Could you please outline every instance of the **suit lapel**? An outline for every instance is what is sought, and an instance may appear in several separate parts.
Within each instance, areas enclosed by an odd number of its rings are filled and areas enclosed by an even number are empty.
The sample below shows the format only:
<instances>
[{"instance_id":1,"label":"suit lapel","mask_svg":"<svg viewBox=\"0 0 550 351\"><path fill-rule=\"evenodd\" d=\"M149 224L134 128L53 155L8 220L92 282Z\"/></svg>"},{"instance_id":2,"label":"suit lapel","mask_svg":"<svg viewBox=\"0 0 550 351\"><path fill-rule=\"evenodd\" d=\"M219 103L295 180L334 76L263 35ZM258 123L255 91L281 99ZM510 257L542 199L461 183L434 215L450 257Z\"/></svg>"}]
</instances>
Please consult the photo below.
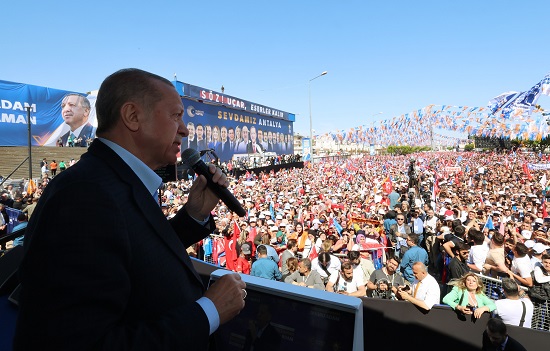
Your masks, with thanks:
<instances>
[{"instance_id":1,"label":"suit lapel","mask_svg":"<svg viewBox=\"0 0 550 351\"><path fill-rule=\"evenodd\" d=\"M130 184L133 191L132 195L136 205L142 213L143 218L149 222L155 233L178 258L181 262L185 264L202 285L202 281L195 270L185 248L155 200L148 191L145 186L130 167L111 149L99 140L95 139L89 147L88 152L103 159L118 175L122 181Z\"/></svg>"}]
</instances>

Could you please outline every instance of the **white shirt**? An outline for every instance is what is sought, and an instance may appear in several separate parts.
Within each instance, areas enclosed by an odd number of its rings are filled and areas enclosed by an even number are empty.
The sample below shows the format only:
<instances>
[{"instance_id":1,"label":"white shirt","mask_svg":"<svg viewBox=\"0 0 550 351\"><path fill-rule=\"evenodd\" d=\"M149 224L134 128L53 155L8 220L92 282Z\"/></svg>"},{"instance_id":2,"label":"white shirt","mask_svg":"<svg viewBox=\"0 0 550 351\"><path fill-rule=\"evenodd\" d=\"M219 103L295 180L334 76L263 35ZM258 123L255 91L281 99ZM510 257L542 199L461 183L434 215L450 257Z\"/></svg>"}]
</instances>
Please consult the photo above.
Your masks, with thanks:
<instances>
[{"instance_id":1,"label":"white shirt","mask_svg":"<svg viewBox=\"0 0 550 351\"><path fill-rule=\"evenodd\" d=\"M339 259L332 255L331 254L331 259L327 267L327 271L332 275L336 273L338 274L340 270L341 266L341 263ZM326 278L330 276L325 272L325 270L321 268L318 262L318 257L317 257L312 260L312 270L316 270L320 275L322 278Z\"/></svg>"},{"instance_id":2,"label":"white shirt","mask_svg":"<svg viewBox=\"0 0 550 351\"><path fill-rule=\"evenodd\" d=\"M423 234L423 221L419 218L413 218L412 221L412 228L414 233L417 234Z\"/></svg>"},{"instance_id":3,"label":"white shirt","mask_svg":"<svg viewBox=\"0 0 550 351\"><path fill-rule=\"evenodd\" d=\"M428 217L426 217L426 219L423 224L424 227L428 229L425 230L428 232L435 233L435 230L437 226L438 218L434 215L433 217L428 219Z\"/></svg>"},{"instance_id":4,"label":"white shirt","mask_svg":"<svg viewBox=\"0 0 550 351\"><path fill-rule=\"evenodd\" d=\"M516 257L512 260L511 269L513 273L517 274L523 278L527 278L531 277L531 273L532 269L530 257L527 255L525 256L520 258Z\"/></svg>"},{"instance_id":5,"label":"white shirt","mask_svg":"<svg viewBox=\"0 0 550 351\"><path fill-rule=\"evenodd\" d=\"M478 271L482 271L489 249L489 248L486 244L482 244L480 245L475 245L470 248L469 256L468 259L467 263L473 264L480 270Z\"/></svg>"},{"instance_id":6,"label":"white shirt","mask_svg":"<svg viewBox=\"0 0 550 351\"><path fill-rule=\"evenodd\" d=\"M340 272L336 272L338 273L332 274L329 278L329 282L333 283L333 288L335 292L341 291L345 291L348 293L353 293L358 291L358 287L365 285L361 276L354 273L351 281L346 281ZM336 284L337 280L339 282Z\"/></svg>"},{"instance_id":7,"label":"white shirt","mask_svg":"<svg viewBox=\"0 0 550 351\"><path fill-rule=\"evenodd\" d=\"M418 279L414 281L411 288L410 295L420 300L424 301L424 302L430 310L435 304L439 304L441 300L441 295L439 283L437 281L434 277L429 274L422 280L415 297L414 292L419 283Z\"/></svg>"},{"instance_id":8,"label":"white shirt","mask_svg":"<svg viewBox=\"0 0 550 351\"><path fill-rule=\"evenodd\" d=\"M496 315L500 316L505 324L519 326L522 314L523 314L523 307L521 301L525 302L526 310L525 319L523 327L527 328L531 328L532 317L534 308L532 302L527 298L515 300L509 299L501 299L495 301L496 309L494 312Z\"/></svg>"}]
</instances>

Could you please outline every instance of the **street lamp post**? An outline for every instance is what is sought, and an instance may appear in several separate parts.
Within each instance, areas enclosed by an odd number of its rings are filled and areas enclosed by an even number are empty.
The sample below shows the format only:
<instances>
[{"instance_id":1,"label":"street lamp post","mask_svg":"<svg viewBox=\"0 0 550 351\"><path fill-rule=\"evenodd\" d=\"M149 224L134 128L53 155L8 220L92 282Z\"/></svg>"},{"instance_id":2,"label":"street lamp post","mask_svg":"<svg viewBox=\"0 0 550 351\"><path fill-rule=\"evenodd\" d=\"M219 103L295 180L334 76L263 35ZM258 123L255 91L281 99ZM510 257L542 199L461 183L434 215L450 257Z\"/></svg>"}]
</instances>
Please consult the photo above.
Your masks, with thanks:
<instances>
[{"instance_id":1,"label":"street lamp post","mask_svg":"<svg viewBox=\"0 0 550 351\"><path fill-rule=\"evenodd\" d=\"M327 74L329 72L325 71L319 75L309 80L308 84L309 98L309 104L310 134L310 140L311 158L312 163L313 161L313 135L312 120L311 99L311 81L312 81L318 78Z\"/></svg>"}]
</instances>

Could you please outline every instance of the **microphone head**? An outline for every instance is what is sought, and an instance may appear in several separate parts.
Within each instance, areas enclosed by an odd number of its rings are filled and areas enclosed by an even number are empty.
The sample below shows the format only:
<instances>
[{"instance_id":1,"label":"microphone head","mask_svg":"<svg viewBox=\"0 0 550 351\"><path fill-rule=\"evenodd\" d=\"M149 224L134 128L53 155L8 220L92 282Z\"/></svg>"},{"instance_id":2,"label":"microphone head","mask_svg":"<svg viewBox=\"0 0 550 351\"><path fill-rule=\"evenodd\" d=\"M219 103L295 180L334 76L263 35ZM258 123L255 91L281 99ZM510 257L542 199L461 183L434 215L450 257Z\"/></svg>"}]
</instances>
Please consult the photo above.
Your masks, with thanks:
<instances>
[{"instance_id":1,"label":"microphone head","mask_svg":"<svg viewBox=\"0 0 550 351\"><path fill-rule=\"evenodd\" d=\"M187 149L181 152L181 159L183 164L190 168L197 163L200 159L200 155L198 151L194 149L190 148Z\"/></svg>"}]
</instances>

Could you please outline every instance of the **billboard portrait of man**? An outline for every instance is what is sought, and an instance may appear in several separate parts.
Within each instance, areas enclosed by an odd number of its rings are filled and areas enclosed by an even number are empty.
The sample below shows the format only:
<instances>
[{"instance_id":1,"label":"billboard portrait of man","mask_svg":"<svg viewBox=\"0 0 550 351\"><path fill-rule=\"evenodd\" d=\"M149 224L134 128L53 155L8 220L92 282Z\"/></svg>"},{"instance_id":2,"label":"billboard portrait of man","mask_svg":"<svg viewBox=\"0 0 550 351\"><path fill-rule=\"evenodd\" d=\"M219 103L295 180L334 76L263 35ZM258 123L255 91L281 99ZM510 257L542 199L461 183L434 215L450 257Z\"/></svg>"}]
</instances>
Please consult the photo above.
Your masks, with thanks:
<instances>
[{"instance_id":1,"label":"billboard portrait of man","mask_svg":"<svg viewBox=\"0 0 550 351\"><path fill-rule=\"evenodd\" d=\"M90 101L85 96L77 94L68 94L63 98L61 106L62 111L61 112L64 123L69 126L69 130L61 136L61 143L65 146L75 146L86 147L95 137L95 128L88 121L91 109Z\"/></svg>"}]
</instances>

